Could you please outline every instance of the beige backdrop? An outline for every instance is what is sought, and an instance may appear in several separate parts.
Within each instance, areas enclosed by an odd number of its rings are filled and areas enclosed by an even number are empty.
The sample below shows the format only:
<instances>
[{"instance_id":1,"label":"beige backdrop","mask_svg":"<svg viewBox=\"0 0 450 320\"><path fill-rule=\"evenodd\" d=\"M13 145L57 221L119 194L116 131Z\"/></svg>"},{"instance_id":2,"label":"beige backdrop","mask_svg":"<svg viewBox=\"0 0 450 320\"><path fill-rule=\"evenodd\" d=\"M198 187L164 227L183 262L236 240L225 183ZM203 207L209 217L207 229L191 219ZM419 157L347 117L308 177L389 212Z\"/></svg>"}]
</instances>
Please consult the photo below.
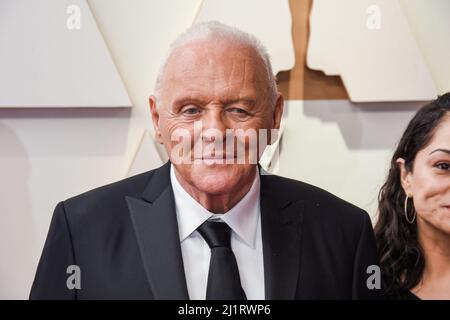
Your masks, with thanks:
<instances>
[{"instance_id":1,"label":"beige backdrop","mask_svg":"<svg viewBox=\"0 0 450 320\"><path fill-rule=\"evenodd\" d=\"M133 107L132 108L0 108L0 299L24 299L27 297L54 208L57 202L97 186L121 179L131 172L132 174L158 166L162 161L150 136L144 135L152 132L147 99L152 90L155 74L169 41L194 22L202 1L166 0L87 0L88 5ZM377 102L377 103L356 104L349 101L347 92L339 76L327 76L321 72L308 69L305 64L307 50L309 26L307 26L312 2L309 0L276 1L280 6L290 6L292 21L293 48L295 48L295 67L292 70L279 73L280 88L289 100L287 103L281 145L279 174L315 184L365 209L375 218L376 196L384 177L392 150L406 124L422 102ZM439 48L435 41L444 39L436 34L436 39L426 35L435 31L436 27L429 27L426 33L421 27L413 32L420 33L420 47L434 45ZM413 9L424 3L415 2L416 6L410 10L416 14L414 21L421 24L435 20L433 10L418 10L427 14L424 18ZM258 10L240 16L254 23L271 24L276 31L276 15L273 21L259 20ZM8 14L7 6L15 0L0 0L0 17ZM450 74L445 68L439 73L439 68L433 65L433 78L446 79L441 73ZM53 0L41 0L42 5L51 5ZM28 30L28 36L33 37L33 28L23 27ZM433 60L433 51L423 55ZM0 45L6 47L4 39L0 38ZM366 19L366 11L361 12L362 19ZM80 3L85 1L75 0L70 3ZM66 11L59 13L66 18ZM439 22L445 28L446 22ZM47 81L44 75L40 80Z\"/></svg>"}]
</instances>

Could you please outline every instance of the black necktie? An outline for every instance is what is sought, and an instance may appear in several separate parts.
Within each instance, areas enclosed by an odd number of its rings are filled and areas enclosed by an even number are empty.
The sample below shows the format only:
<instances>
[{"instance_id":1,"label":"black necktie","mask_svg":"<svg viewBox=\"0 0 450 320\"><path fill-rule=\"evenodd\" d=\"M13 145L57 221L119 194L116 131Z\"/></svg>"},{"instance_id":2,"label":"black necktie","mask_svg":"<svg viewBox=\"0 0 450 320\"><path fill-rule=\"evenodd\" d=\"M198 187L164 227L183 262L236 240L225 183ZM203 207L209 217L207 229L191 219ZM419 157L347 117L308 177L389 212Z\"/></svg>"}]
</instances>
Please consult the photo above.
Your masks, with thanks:
<instances>
[{"instance_id":1,"label":"black necktie","mask_svg":"<svg viewBox=\"0 0 450 320\"><path fill-rule=\"evenodd\" d=\"M208 278L206 300L245 300L246 296L241 286L238 267L235 257L231 248L231 230L227 223L206 221L197 229L208 244L211 249L211 255Z\"/></svg>"}]
</instances>

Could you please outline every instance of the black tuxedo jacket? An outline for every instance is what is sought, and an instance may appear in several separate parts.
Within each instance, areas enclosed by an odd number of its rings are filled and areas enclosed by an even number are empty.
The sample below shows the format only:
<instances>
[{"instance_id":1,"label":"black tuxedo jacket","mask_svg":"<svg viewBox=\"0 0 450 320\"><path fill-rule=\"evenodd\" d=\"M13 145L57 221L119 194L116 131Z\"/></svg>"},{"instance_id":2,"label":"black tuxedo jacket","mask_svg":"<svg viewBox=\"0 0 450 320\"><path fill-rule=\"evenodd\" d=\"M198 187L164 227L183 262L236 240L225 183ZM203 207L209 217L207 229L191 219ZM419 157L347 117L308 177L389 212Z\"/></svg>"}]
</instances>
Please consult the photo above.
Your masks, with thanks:
<instances>
[{"instance_id":1,"label":"black tuxedo jacket","mask_svg":"<svg viewBox=\"0 0 450 320\"><path fill-rule=\"evenodd\" d=\"M173 192L170 181L170 161L160 168L119 181L90 191L59 203L55 210L30 295L30 299L189 299L185 278L178 231ZM368 266L377 264L375 241L369 216L362 210L316 187L297 181L273 175L261 175L261 220L265 281L265 294L267 299L357 299L378 298L381 293L379 289L369 290L366 283L370 275L366 271ZM81 272L81 289L68 289L67 280L72 273L66 273L69 265L78 265Z\"/></svg>"}]
</instances>

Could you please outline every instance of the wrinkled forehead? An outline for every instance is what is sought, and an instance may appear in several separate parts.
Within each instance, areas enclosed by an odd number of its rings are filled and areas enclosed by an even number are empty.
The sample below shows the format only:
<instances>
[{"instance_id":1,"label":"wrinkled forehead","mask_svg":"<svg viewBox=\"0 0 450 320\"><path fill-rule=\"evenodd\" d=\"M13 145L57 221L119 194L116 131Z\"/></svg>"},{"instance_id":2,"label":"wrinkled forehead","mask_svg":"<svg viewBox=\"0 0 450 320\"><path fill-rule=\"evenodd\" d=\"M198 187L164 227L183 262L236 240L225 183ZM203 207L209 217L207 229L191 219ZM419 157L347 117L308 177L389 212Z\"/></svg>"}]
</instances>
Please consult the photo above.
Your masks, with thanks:
<instances>
[{"instance_id":1,"label":"wrinkled forehead","mask_svg":"<svg viewBox=\"0 0 450 320\"><path fill-rule=\"evenodd\" d=\"M227 58L225 57L233 58L248 59L253 61L256 63L262 62L262 59L256 50L256 49L245 43L235 40L206 38L202 39L194 40L179 46L173 50L169 57L168 63L173 64L177 62L198 61L205 62L205 59L212 60L219 58Z\"/></svg>"},{"instance_id":2,"label":"wrinkled forehead","mask_svg":"<svg viewBox=\"0 0 450 320\"><path fill-rule=\"evenodd\" d=\"M255 49L247 45L234 41L209 39L207 40L198 40L175 48L167 60L163 84L163 88L176 85L189 86L199 86L210 85L211 81L215 82L219 85L225 85L220 82L225 82L230 86L234 85L247 86L253 85L259 87L263 85L264 89L268 82L267 72L262 58Z\"/></svg>"}]
</instances>

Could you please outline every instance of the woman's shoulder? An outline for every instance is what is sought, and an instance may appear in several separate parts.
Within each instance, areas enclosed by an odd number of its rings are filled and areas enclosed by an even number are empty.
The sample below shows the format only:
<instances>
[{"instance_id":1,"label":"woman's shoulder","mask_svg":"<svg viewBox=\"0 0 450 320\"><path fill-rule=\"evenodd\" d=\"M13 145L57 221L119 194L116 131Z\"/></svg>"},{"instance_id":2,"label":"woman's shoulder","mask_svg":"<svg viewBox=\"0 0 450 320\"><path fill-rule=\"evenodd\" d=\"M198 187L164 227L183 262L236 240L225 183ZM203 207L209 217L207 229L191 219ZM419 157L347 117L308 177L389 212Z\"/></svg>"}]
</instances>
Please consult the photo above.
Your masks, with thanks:
<instances>
[{"instance_id":1,"label":"woman's shoulder","mask_svg":"<svg viewBox=\"0 0 450 320\"><path fill-rule=\"evenodd\" d=\"M421 299L408 289L401 289L403 290L399 290L395 293L391 295L390 296L391 299L396 300L421 300Z\"/></svg>"}]
</instances>

